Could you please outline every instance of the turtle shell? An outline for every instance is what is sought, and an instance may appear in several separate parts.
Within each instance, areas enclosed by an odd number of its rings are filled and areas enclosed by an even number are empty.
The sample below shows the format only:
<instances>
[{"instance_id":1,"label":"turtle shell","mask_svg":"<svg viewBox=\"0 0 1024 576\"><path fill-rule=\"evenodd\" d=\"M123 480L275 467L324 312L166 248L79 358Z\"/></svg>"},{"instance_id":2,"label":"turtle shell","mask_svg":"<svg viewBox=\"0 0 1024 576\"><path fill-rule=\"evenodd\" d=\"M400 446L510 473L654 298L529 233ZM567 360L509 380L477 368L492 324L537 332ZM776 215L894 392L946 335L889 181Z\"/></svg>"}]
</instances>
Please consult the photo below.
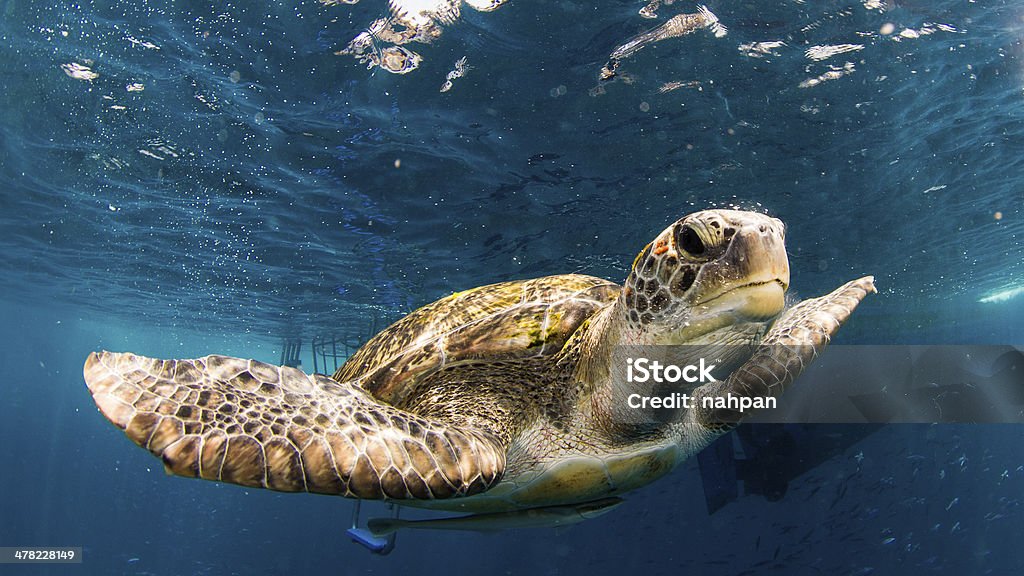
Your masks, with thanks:
<instances>
[{"instance_id":1,"label":"turtle shell","mask_svg":"<svg viewBox=\"0 0 1024 576\"><path fill-rule=\"evenodd\" d=\"M615 300L621 290L619 286L606 280L584 275L568 274L494 284L459 292L417 309L373 337L349 358L333 377L340 382L353 381L379 399L394 405L402 405L416 382L442 369L468 363L509 361L550 355L558 352L577 328L597 311Z\"/></svg>"}]
</instances>

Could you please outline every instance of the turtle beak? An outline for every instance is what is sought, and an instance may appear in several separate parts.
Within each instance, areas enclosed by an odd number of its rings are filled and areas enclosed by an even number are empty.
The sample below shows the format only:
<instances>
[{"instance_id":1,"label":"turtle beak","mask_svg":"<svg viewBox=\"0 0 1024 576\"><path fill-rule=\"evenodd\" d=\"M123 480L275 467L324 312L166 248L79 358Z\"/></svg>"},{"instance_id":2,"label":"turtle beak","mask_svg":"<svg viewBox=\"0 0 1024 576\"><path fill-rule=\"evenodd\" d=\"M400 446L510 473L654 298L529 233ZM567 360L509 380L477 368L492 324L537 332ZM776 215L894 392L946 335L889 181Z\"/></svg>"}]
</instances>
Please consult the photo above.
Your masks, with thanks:
<instances>
[{"instance_id":1,"label":"turtle beak","mask_svg":"<svg viewBox=\"0 0 1024 576\"><path fill-rule=\"evenodd\" d=\"M768 319L778 314L784 307L784 295L790 285L790 268L784 242L784 226L780 220L761 216L735 226L735 232L719 262L706 267L707 278L701 278L709 285L717 288L701 298L695 305L732 310L752 320Z\"/></svg>"},{"instance_id":2,"label":"turtle beak","mask_svg":"<svg viewBox=\"0 0 1024 576\"><path fill-rule=\"evenodd\" d=\"M784 225L780 220L773 218L766 218L746 225L739 229L726 254L726 259L731 259L738 272L738 279L742 279L742 284L758 284L775 282L782 286L783 292L788 289L790 282L790 268L784 242Z\"/></svg>"}]
</instances>

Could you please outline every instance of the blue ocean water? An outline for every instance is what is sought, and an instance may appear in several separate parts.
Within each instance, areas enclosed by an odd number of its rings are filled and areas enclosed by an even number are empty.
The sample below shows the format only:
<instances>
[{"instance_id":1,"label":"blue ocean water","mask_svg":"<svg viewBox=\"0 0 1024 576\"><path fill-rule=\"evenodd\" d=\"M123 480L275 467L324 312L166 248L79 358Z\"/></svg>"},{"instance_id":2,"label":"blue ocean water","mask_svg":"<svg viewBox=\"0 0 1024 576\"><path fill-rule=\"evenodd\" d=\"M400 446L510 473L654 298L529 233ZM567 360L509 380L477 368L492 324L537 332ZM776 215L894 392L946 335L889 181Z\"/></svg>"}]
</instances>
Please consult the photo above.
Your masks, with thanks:
<instances>
[{"instance_id":1,"label":"blue ocean water","mask_svg":"<svg viewBox=\"0 0 1024 576\"><path fill-rule=\"evenodd\" d=\"M278 362L283 339L333 336L355 343L418 306L457 290L503 280L577 271L621 281L638 250L669 223L692 210L733 205L767 211L787 222L794 292L811 297L863 274L875 274L879 289L840 334L842 343L1024 343L1024 60L1024 4L1003 1L707 3L729 33L702 31L652 44L621 63L614 82L597 78L610 53L630 37L696 6L679 2L661 6L655 21L637 15L644 2L514 2L486 14L468 8L430 45L409 45L424 58L418 69L399 76L334 53L388 10L381 0L329 6L314 2L197 3L193 1L40 3L0 1L0 267L0 362L8 381L0 411L0 545L85 546L81 566L0 566L0 574L219 574L481 572L500 574L650 573L781 574L1013 573L1024 567L1016 536L1023 529L1024 431L1016 426L894 426L883 429L799 479L779 502L748 496L708 516L694 463L638 493L614 513L563 531L403 534L392 556L373 558L344 538L353 504L333 497L279 494L173 478L97 414L80 377L85 355L99 347L174 358L223 353ZM463 55L472 68L448 92L438 90Z\"/></svg>"}]
</instances>

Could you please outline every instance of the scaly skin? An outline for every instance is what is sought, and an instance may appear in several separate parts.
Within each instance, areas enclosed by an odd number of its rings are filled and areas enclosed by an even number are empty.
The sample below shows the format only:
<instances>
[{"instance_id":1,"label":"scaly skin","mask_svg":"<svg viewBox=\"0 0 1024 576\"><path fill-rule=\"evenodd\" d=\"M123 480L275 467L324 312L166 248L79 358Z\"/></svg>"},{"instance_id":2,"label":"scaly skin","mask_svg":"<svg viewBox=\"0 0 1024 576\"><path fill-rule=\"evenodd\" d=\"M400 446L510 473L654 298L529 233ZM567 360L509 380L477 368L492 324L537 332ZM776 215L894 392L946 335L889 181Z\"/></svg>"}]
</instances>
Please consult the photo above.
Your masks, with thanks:
<instances>
[{"instance_id":1,"label":"scaly skin","mask_svg":"<svg viewBox=\"0 0 1024 576\"><path fill-rule=\"evenodd\" d=\"M303 491L360 498L429 499L463 496L484 491L500 479L505 466L505 454L488 434L439 424L380 403L362 389L318 375L309 376L296 369L222 356L209 356L201 359L162 361L129 354L92 353L85 363L85 378L100 410L134 442L162 459L169 473L288 492Z\"/></svg>"}]
</instances>

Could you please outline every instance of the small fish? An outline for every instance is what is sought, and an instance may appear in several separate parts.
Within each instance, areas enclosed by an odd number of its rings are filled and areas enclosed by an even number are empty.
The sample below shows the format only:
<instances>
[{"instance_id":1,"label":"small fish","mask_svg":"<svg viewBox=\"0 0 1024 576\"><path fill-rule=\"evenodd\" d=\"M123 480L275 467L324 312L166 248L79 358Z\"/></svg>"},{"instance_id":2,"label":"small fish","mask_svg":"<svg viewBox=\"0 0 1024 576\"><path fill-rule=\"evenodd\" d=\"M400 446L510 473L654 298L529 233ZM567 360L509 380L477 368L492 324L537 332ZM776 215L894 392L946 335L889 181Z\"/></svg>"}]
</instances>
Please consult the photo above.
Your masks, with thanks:
<instances>
[{"instance_id":1,"label":"small fish","mask_svg":"<svg viewBox=\"0 0 1024 576\"><path fill-rule=\"evenodd\" d=\"M889 537L882 541L882 545L887 545L891 544L896 541L896 537Z\"/></svg>"},{"instance_id":2,"label":"small fish","mask_svg":"<svg viewBox=\"0 0 1024 576\"><path fill-rule=\"evenodd\" d=\"M958 497L954 497L949 503L946 508L947 511L951 509L952 507L958 503L959 499Z\"/></svg>"}]
</instances>

